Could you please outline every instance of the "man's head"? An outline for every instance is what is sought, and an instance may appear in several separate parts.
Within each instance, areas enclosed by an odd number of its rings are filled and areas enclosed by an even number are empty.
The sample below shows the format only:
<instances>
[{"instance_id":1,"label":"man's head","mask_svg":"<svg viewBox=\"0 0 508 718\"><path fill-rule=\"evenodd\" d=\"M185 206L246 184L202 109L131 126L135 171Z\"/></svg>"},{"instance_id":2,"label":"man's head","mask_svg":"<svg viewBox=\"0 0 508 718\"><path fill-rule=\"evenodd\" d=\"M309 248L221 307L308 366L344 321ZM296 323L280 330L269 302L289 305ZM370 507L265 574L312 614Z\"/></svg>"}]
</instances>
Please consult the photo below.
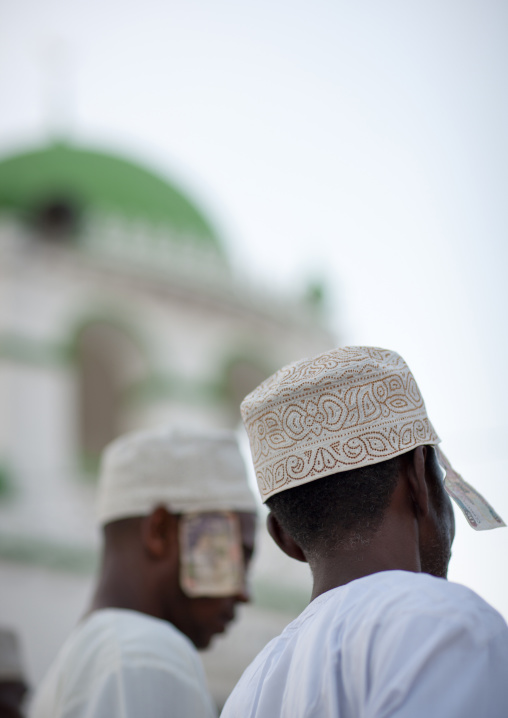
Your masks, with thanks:
<instances>
[{"instance_id":1,"label":"man's head","mask_svg":"<svg viewBox=\"0 0 508 718\"><path fill-rule=\"evenodd\" d=\"M246 582L246 572L253 551L256 518L254 497L248 486L245 469L234 435L230 432L202 432L159 429L140 432L121 438L108 447L104 455L100 477L98 508L99 520L104 528L104 557L101 580L106 598L101 598L100 604L134 609L170 621L191 639L198 648L206 648L214 634L222 632L233 618L236 603L249 600Z\"/></svg>"},{"instance_id":2,"label":"man's head","mask_svg":"<svg viewBox=\"0 0 508 718\"><path fill-rule=\"evenodd\" d=\"M293 557L308 561L314 570L323 560L333 562L340 555L342 561L357 557L379 552L379 570L390 568L415 569L440 577L446 577L454 533L454 519L450 501L444 489L443 475L433 446L426 446L386 461L334 475L275 494L266 501L271 513L267 522L271 535L283 550ZM379 543L371 552L371 543L375 540Z\"/></svg>"},{"instance_id":3,"label":"man's head","mask_svg":"<svg viewBox=\"0 0 508 718\"><path fill-rule=\"evenodd\" d=\"M409 566L438 575L445 575L454 531L451 508L446 491L456 499L474 528L485 528L504 524L490 506L453 471L437 447L439 439L427 415L423 399L411 371L399 355L387 350L368 347L346 347L288 365L263 383L242 402L242 414L249 437L260 493L272 511L269 527L274 538L291 556L312 562L339 550L351 558L382 535L402 568ZM411 557L407 546L403 552L396 542L410 534L419 554ZM389 562L380 547L378 563ZM447 476L444 484L440 463L446 464ZM301 550L301 556L291 544L292 539Z\"/></svg>"}]
</instances>

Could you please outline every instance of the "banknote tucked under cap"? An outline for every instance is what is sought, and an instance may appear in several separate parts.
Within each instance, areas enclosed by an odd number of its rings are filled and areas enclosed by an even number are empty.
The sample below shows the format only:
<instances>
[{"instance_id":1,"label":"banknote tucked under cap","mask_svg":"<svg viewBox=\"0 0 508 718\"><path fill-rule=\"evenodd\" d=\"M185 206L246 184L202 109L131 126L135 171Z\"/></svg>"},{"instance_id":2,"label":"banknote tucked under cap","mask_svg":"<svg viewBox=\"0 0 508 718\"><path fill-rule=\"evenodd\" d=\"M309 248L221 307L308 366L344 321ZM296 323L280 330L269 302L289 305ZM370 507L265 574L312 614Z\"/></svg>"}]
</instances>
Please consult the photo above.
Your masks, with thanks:
<instances>
[{"instance_id":1,"label":"banknote tucked under cap","mask_svg":"<svg viewBox=\"0 0 508 718\"><path fill-rule=\"evenodd\" d=\"M410 369L400 355L390 350L371 347L343 347L287 365L267 379L245 398L241 406L242 417L248 434L258 484L263 502L275 494L324 477L381 462L405 453L421 445L438 445L440 439L428 417L422 396ZM438 450L439 458L446 470L445 488L462 510L471 526L476 529L492 528L505 525L499 516L481 496L454 471L444 455Z\"/></svg>"},{"instance_id":2,"label":"banknote tucked under cap","mask_svg":"<svg viewBox=\"0 0 508 718\"><path fill-rule=\"evenodd\" d=\"M114 441L105 449L102 460L98 491L97 514L100 525L122 518L147 515L160 504L177 513L184 513L206 511L256 511L255 498L248 484L246 470L234 433L229 431L204 431L163 427L129 434Z\"/></svg>"}]
</instances>

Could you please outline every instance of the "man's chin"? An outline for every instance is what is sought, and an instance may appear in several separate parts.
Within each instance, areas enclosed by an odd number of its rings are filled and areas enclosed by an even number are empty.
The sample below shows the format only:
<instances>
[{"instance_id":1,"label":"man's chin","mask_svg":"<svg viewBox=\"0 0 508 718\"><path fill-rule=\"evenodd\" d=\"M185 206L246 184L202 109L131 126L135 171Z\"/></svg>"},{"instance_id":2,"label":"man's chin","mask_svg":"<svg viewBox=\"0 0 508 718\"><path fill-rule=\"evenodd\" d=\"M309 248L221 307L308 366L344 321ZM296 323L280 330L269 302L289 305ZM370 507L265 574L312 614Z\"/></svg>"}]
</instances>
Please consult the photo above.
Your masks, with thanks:
<instances>
[{"instance_id":1,"label":"man's chin","mask_svg":"<svg viewBox=\"0 0 508 718\"><path fill-rule=\"evenodd\" d=\"M225 633L230 622L230 620L222 622L216 623L215 628L205 633L201 633L199 636L195 636L191 639L194 644L198 650L206 650L211 644L216 636L221 635Z\"/></svg>"},{"instance_id":2,"label":"man's chin","mask_svg":"<svg viewBox=\"0 0 508 718\"><path fill-rule=\"evenodd\" d=\"M201 651L208 649L211 645L215 635L215 633L210 633L212 634L207 633L196 638L193 642L196 648Z\"/></svg>"}]
</instances>

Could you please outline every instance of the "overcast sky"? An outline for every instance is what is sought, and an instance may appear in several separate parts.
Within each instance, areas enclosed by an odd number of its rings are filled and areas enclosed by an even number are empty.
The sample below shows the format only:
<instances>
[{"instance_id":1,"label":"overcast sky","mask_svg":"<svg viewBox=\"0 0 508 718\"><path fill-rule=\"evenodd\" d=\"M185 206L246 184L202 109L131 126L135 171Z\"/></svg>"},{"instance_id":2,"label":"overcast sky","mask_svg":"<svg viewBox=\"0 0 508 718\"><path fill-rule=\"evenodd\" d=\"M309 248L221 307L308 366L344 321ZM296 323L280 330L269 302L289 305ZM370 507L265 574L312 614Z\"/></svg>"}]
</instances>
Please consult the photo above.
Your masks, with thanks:
<instances>
[{"instance_id":1,"label":"overcast sky","mask_svg":"<svg viewBox=\"0 0 508 718\"><path fill-rule=\"evenodd\" d=\"M414 371L445 450L459 471L489 498L508 521L508 373L506 358L508 187L508 5L495 0L428 0L419 3L367 0L363 2L315 1L149 0L139 3L116 0L0 0L0 153L44 141L58 131L81 143L116 150L147 163L181 182L200 200L222 231L235 266L278 291L300 291L303 282L320 277L328 284L331 322L341 343L386 346L402 353ZM460 517L450 578L469 584L508 616L508 529L475 535Z\"/></svg>"}]
</instances>

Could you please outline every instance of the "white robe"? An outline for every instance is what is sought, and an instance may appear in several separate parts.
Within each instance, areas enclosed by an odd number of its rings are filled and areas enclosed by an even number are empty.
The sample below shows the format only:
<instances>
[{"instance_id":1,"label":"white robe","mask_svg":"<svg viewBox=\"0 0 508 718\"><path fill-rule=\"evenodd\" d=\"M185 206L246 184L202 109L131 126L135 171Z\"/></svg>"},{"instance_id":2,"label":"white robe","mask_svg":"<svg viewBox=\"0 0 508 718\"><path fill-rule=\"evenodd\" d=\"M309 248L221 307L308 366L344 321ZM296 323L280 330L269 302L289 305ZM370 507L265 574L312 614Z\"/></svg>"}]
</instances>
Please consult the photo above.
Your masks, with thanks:
<instances>
[{"instance_id":1,"label":"white robe","mask_svg":"<svg viewBox=\"0 0 508 718\"><path fill-rule=\"evenodd\" d=\"M90 614L70 635L35 695L29 713L32 718L216 718L217 713L208 691L203 668L196 650L190 640L169 623L135 611L115 609L103 609Z\"/></svg>"},{"instance_id":2,"label":"white robe","mask_svg":"<svg viewBox=\"0 0 508 718\"><path fill-rule=\"evenodd\" d=\"M399 571L388 571L367 576L318 596L279 636L269 643L246 670L224 707L221 718L505 718L508 714L508 628L503 618L471 590L428 575Z\"/></svg>"}]
</instances>

